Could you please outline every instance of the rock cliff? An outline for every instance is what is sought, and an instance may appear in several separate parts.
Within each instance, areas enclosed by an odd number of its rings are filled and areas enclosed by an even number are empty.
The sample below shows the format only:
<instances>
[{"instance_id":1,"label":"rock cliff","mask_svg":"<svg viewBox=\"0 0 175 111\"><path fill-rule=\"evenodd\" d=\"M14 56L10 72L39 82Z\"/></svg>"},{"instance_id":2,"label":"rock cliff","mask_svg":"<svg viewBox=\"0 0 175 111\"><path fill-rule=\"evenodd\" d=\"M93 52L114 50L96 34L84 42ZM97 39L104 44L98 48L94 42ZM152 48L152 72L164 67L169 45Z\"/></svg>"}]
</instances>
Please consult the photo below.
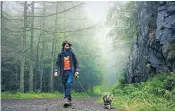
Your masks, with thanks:
<instances>
[{"instance_id":1,"label":"rock cliff","mask_svg":"<svg viewBox=\"0 0 175 111\"><path fill-rule=\"evenodd\" d=\"M132 43L131 52L129 56L129 61L127 65L127 69L126 78L127 83L134 83L138 82L145 81L152 75L156 74L160 72L175 72L175 2L165 1L161 1L163 2L144 2L141 7L138 14L138 32L137 37L134 37L134 39Z\"/></svg>"}]
</instances>

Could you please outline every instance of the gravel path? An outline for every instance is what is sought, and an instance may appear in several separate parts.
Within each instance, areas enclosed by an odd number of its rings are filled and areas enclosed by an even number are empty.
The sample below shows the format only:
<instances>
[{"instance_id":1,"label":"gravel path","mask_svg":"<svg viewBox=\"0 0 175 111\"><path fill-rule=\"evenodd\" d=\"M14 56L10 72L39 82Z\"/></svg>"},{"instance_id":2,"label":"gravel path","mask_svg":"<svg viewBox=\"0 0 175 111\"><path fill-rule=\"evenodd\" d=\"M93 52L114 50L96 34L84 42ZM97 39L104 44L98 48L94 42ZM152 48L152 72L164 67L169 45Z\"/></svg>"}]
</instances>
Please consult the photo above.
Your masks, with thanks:
<instances>
[{"instance_id":1,"label":"gravel path","mask_svg":"<svg viewBox=\"0 0 175 111\"><path fill-rule=\"evenodd\" d=\"M96 101L96 98L90 98L92 99L84 98L73 98L72 105L72 107L67 108L63 108L63 99L59 98L55 99L22 99L9 99L1 100L1 111L108 111L108 109L103 109L103 105L98 104L94 101ZM120 110L112 109L109 111L118 111Z\"/></svg>"}]
</instances>

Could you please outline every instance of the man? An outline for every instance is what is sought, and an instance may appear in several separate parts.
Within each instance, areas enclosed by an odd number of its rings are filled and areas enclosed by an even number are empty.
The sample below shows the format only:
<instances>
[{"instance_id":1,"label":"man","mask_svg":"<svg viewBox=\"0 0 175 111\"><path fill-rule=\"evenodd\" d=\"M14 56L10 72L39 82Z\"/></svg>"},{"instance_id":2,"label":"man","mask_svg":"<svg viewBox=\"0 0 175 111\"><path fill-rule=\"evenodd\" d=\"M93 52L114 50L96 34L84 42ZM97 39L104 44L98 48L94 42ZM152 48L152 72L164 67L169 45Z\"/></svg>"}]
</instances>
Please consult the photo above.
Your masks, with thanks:
<instances>
[{"instance_id":1,"label":"man","mask_svg":"<svg viewBox=\"0 0 175 111\"><path fill-rule=\"evenodd\" d=\"M78 66L78 62L74 53L72 49L71 48L71 43L68 41L64 41L62 44L62 49L60 53L58 55L56 60L55 71L54 76L58 76L60 74L65 93L64 96L65 103L69 103L71 104L72 97L71 96L71 86L73 78L73 76L78 77L79 71Z\"/></svg>"}]
</instances>

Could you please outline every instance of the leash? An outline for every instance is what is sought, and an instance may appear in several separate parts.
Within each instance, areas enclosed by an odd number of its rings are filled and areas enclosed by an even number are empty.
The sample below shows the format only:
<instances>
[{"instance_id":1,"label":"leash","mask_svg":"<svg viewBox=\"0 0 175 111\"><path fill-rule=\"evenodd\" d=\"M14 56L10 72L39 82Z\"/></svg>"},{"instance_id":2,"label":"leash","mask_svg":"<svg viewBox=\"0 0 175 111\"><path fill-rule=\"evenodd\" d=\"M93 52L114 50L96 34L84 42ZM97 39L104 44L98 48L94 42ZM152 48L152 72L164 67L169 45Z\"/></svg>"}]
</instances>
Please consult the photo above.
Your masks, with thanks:
<instances>
[{"instance_id":1,"label":"leash","mask_svg":"<svg viewBox=\"0 0 175 111\"><path fill-rule=\"evenodd\" d=\"M76 91L75 90L75 77L73 77L73 81L72 90Z\"/></svg>"},{"instance_id":2,"label":"leash","mask_svg":"<svg viewBox=\"0 0 175 111\"><path fill-rule=\"evenodd\" d=\"M79 80L79 76L76 77L76 78L78 81L81 87L86 94L88 98L89 100L90 98L90 97L87 93Z\"/></svg>"}]
</instances>

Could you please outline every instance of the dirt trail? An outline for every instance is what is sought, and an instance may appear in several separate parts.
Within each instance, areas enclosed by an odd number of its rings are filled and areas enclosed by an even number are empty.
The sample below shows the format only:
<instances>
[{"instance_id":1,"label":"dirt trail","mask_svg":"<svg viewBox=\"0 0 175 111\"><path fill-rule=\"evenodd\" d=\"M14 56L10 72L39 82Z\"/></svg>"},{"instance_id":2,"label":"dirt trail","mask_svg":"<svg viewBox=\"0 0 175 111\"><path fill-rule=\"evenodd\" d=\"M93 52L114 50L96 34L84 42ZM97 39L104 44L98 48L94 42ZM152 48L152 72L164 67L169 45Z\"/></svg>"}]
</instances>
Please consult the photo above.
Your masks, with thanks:
<instances>
[{"instance_id":1,"label":"dirt trail","mask_svg":"<svg viewBox=\"0 0 175 111\"><path fill-rule=\"evenodd\" d=\"M84 98L74 98L72 102L72 107L67 108L63 108L63 99L59 98L55 99L22 99L11 99L1 100L1 111L108 111L108 109L103 109L103 105L98 104L94 101L96 101L96 98L90 98L92 99ZM120 110L112 109L109 111L118 111Z\"/></svg>"}]
</instances>

